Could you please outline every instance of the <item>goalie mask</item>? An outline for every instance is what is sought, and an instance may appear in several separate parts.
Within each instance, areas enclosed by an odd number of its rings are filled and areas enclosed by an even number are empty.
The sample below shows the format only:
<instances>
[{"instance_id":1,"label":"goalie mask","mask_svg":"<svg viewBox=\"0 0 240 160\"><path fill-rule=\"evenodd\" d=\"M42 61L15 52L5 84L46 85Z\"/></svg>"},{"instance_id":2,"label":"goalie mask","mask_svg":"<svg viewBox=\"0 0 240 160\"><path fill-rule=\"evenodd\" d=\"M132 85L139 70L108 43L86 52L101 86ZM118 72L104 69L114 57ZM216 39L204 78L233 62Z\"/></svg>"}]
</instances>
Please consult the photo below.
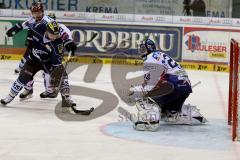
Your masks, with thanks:
<instances>
[{"instance_id":1,"label":"goalie mask","mask_svg":"<svg viewBox=\"0 0 240 160\"><path fill-rule=\"evenodd\" d=\"M42 19L44 15L44 11L43 6L41 2L33 2L31 8L30 6L31 13L33 17L36 21L37 22L41 21L41 19Z\"/></svg>"},{"instance_id":2,"label":"goalie mask","mask_svg":"<svg viewBox=\"0 0 240 160\"><path fill-rule=\"evenodd\" d=\"M48 38L52 41L53 41L58 38L59 38L60 33L60 29L59 25L56 21L52 21L48 23L46 29L46 33Z\"/></svg>"},{"instance_id":3,"label":"goalie mask","mask_svg":"<svg viewBox=\"0 0 240 160\"><path fill-rule=\"evenodd\" d=\"M146 56L151 53L156 51L156 47L154 42L150 39L146 39L141 45L140 43L139 52L141 54L142 58Z\"/></svg>"}]
</instances>

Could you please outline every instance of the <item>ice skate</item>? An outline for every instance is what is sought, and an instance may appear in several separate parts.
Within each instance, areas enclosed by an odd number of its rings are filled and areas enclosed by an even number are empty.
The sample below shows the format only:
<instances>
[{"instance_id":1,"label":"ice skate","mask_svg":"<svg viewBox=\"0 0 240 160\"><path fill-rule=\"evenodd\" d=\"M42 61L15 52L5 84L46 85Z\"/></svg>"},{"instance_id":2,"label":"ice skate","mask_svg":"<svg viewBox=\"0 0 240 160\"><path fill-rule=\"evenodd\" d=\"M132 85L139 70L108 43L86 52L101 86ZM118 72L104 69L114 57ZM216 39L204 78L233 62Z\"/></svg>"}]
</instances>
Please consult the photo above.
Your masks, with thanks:
<instances>
[{"instance_id":1,"label":"ice skate","mask_svg":"<svg viewBox=\"0 0 240 160\"><path fill-rule=\"evenodd\" d=\"M66 113L65 112L75 113L72 108L74 108L74 110L76 106L76 102L75 104L72 99L71 100L70 96L62 96L62 112Z\"/></svg>"},{"instance_id":2,"label":"ice skate","mask_svg":"<svg viewBox=\"0 0 240 160\"><path fill-rule=\"evenodd\" d=\"M26 88L19 96L19 98L23 100L27 99L32 98L33 90L34 89L27 90Z\"/></svg>"},{"instance_id":3,"label":"ice skate","mask_svg":"<svg viewBox=\"0 0 240 160\"><path fill-rule=\"evenodd\" d=\"M56 98L58 95L58 93L56 92L51 93L47 91L45 91L40 94L40 98Z\"/></svg>"},{"instance_id":4,"label":"ice skate","mask_svg":"<svg viewBox=\"0 0 240 160\"><path fill-rule=\"evenodd\" d=\"M12 96L10 93L6 98L2 99L1 98L1 103L2 105L6 105L12 101L15 97L16 96Z\"/></svg>"}]
</instances>

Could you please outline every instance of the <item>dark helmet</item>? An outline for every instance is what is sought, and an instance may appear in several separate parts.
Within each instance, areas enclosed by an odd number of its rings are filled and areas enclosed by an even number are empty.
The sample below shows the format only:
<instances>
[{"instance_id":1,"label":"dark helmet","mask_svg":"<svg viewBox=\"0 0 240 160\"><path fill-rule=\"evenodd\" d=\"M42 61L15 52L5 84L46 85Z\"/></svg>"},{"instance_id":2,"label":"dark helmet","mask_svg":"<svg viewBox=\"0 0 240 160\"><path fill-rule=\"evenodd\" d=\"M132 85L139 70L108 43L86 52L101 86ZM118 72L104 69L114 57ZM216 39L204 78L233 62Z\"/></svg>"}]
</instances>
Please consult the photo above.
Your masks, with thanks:
<instances>
[{"instance_id":1,"label":"dark helmet","mask_svg":"<svg viewBox=\"0 0 240 160\"><path fill-rule=\"evenodd\" d=\"M139 53L140 53L142 57L144 57L151 53L156 51L156 47L154 42L150 39L147 39L141 43L139 47Z\"/></svg>"},{"instance_id":2,"label":"dark helmet","mask_svg":"<svg viewBox=\"0 0 240 160\"><path fill-rule=\"evenodd\" d=\"M56 17L54 13L49 13L48 16L53 19L56 20Z\"/></svg>"},{"instance_id":3,"label":"dark helmet","mask_svg":"<svg viewBox=\"0 0 240 160\"><path fill-rule=\"evenodd\" d=\"M156 51L156 47L154 42L150 39L146 39L144 43L144 44L146 48L148 53L155 52Z\"/></svg>"},{"instance_id":4,"label":"dark helmet","mask_svg":"<svg viewBox=\"0 0 240 160\"><path fill-rule=\"evenodd\" d=\"M56 21L52 21L48 23L46 29L46 31L54 35L59 35L60 31L60 29L59 25Z\"/></svg>"},{"instance_id":5,"label":"dark helmet","mask_svg":"<svg viewBox=\"0 0 240 160\"><path fill-rule=\"evenodd\" d=\"M43 6L41 2L33 2L31 7L30 8L31 12L37 12L41 11L44 12Z\"/></svg>"}]
</instances>

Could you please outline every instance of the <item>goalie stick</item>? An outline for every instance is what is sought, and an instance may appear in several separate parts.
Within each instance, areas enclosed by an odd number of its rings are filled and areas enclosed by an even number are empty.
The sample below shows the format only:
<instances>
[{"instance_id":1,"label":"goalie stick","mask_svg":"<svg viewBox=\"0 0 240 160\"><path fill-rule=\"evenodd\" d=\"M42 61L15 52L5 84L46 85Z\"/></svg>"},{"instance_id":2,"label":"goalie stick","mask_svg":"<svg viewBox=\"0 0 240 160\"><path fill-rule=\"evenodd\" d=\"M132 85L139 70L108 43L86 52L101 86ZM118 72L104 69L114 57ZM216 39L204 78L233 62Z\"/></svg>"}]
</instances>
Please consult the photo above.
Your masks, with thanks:
<instances>
[{"instance_id":1,"label":"goalie stick","mask_svg":"<svg viewBox=\"0 0 240 160\"><path fill-rule=\"evenodd\" d=\"M193 85L192 84L192 88L193 88L199 85L200 83L201 85L201 81L199 81Z\"/></svg>"}]
</instances>

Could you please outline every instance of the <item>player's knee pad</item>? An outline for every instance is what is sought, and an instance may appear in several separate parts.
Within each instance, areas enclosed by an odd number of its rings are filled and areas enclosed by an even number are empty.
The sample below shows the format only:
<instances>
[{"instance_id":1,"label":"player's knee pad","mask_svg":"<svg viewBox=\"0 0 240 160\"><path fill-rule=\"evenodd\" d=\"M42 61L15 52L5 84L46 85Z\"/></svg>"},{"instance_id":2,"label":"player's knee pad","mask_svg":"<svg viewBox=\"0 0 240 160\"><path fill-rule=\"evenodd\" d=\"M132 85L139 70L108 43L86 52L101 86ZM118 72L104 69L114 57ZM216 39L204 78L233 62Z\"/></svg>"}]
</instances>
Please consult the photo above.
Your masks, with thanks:
<instances>
[{"instance_id":1,"label":"player's knee pad","mask_svg":"<svg viewBox=\"0 0 240 160\"><path fill-rule=\"evenodd\" d=\"M136 106L138 110L138 116L137 114L138 119L136 123L135 121L133 128L134 127L135 130L144 131L157 131L159 127L160 123L159 124L160 118L161 113L160 115L161 110L160 108L155 102L148 98L149 99L143 99L139 100L136 102Z\"/></svg>"}]
</instances>

